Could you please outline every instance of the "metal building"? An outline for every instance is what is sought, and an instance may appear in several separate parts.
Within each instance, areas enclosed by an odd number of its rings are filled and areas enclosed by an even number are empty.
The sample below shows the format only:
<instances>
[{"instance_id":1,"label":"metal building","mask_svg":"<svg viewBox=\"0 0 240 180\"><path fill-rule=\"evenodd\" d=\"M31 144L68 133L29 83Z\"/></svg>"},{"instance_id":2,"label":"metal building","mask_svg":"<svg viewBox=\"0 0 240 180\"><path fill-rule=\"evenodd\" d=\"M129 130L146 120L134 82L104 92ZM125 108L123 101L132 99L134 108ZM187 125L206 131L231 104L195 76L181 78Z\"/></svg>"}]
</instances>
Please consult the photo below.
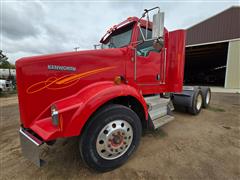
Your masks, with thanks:
<instances>
[{"instance_id":1,"label":"metal building","mask_svg":"<svg viewBox=\"0 0 240 180\"><path fill-rule=\"evenodd\" d=\"M187 38L185 66L185 84L192 85L200 85L219 86L227 88L235 88L240 89L240 6L234 6L187 29Z\"/></svg>"}]
</instances>

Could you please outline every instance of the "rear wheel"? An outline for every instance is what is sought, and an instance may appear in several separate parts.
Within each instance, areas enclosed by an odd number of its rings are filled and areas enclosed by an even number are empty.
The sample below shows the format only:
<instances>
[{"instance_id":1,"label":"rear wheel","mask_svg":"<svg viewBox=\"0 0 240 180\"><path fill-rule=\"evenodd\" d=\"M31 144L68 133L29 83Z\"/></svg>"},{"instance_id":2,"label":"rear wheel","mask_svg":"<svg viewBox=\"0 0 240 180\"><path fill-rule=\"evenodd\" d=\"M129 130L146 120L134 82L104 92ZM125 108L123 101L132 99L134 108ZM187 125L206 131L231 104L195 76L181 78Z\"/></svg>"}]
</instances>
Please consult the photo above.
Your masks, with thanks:
<instances>
[{"instance_id":1,"label":"rear wheel","mask_svg":"<svg viewBox=\"0 0 240 180\"><path fill-rule=\"evenodd\" d=\"M198 89L196 91L195 89L194 95L192 99L192 106L188 108L189 113L194 114L192 115L197 115L201 111L203 103L203 96L202 92Z\"/></svg>"},{"instance_id":2,"label":"rear wheel","mask_svg":"<svg viewBox=\"0 0 240 180\"><path fill-rule=\"evenodd\" d=\"M112 106L107 106L99 110L90 120L90 122L85 129L81 137L80 142L80 150L82 158L88 166L96 170L101 172L108 171L112 170L118 167L128 160L130 156L136 149L139 143L142 131L141 121L133 110L121 105L110 105Z\"/></svg>"},{"instance_id":3,"label":"rear wheel","mask_svg":"<svg viewBox=\"0 0 240 180\"><path fill-rule=\"evenodd\" d=\"M209 106L211 98L211 91L209 87L204 87L202 88L203 96L203 108L207 108Z\"/></svg>"}]
</instances>

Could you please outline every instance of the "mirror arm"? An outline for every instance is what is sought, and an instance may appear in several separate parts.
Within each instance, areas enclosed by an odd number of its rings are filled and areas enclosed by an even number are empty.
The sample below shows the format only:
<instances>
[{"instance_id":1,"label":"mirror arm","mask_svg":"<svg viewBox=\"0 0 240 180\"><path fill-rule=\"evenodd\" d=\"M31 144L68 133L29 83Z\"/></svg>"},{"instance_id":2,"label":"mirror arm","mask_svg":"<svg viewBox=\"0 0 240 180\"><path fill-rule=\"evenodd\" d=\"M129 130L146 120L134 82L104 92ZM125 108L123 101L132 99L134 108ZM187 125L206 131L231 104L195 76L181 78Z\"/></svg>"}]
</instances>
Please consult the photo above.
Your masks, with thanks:
<instances>
[{"instance_id":1,"label":"mirror arm","mask_svg":"<svg viewBox=\"0 0 240 180\"><path fill-rule=\"evenodd\" d=\"M149 14L147 12L147 16L146 29L146 39L148 39L147 33L148 35L148 30L149 18Z\"/></svg>"},{"instance_id":2,"label":"mirror arm","mask_svg":"<svg viewBox=\"0 0 240 180\"><path fill-rule=\"evenodd\" d=\"M145 17L146 14L148 14L148 12L153 10L158 9L159 13L160 11L160 9L157 5L156 7L149 9L144 9L144 12L141 18L140 19L144 17Z\"/></svg>"},{"instance_id":3,"label":"mirror arm","mask_svg":"<svg viewBox=\"0 0 240 180\"><path fill-rule=\"evenodd\" d=\"M139 18L138 22L140 22L140 20L146 16L147 13L148 18L149 20L148 12L153 10L158 9L158 12L160 12L160 8L158 6L150 9L144 9L144 13L142 14L141 18Z\"/></svg>"},{"instance_id":4,"label":"mirror arm","mask_svg":"<svg viewBox=\"0 0 240 180\"><path fill-rule=\"evenodd\" d=\"M143 10L148 12L151 11L155 9L159 9L157 10L160 11L160 8L157 6L155 7L147 10L147 9Z\"/></svg>"},{"instance_id":5,"label":"mirror arm","mask_svg":"<svg viewBox=\"0 0 240 180\"><path fill-rule=\"evenodd\" d=\"M147 34L148 36L148 31L147 31L149 23L149 16L148 12L153 10L158 9L158 14L160 11L160 9L157 5L156 7L149 9L144 9L144 13L142 14L141 18L138 19L138 26L141 32L142 38L143 36L144 41L149 38L146 38L148 37ZM147 15L146 31L146 36L145 38L143 32L141 30L140 23L141 19L145 17Z\"/></svg>"},{"instance_id":6,"label":"mirror arm","mask_svg":"<svg viewBox=\"0 0 240 180\"><path fill-rule=\"evenodd\" d=\"M138 25L139 29L144 41L146 41L146 38L145 38L141 28L139 23Z\"/></svg>"}]
</instances>

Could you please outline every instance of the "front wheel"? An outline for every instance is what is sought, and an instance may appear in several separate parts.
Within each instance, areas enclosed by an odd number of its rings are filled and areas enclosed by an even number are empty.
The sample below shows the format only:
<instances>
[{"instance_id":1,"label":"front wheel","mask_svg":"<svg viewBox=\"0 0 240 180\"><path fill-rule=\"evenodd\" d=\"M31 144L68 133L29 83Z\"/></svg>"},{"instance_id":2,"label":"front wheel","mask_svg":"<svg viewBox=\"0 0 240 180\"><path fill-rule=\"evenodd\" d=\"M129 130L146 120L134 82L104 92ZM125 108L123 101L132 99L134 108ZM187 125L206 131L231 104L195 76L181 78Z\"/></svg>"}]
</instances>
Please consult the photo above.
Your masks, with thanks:
<instances>
[{"instance_id":1,"label":"front wheel","mask_svg":"<svg viewBox=\"0 0 240 180\"><path fill-rule=\"evenodd\" d=\"M118 167L127 161L130 156L136 149L139 143L142 131L142 128L140 120L134 111L124 106L120 105L113 105L109 106L106 106L102 108L91 118L89 123L86 127L80 139L80 150L82 158L87 165L95 170L103 172L112 170Z\"/></svg>"}]
</instances>

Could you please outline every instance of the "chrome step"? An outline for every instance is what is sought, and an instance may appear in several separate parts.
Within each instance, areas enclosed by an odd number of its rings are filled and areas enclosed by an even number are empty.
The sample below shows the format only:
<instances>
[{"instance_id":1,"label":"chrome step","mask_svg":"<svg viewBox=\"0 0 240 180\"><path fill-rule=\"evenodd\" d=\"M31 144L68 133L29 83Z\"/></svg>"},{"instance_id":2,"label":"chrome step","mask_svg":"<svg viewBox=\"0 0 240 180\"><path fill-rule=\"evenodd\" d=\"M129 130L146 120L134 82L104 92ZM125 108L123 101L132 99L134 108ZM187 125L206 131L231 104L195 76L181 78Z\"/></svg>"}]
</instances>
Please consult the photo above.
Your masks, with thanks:
<instances>
[{"instance_id":1,"label":"chrome step","mask_svg":"<svg viewBox=\"0 0 240 180\"><path fill-rule=\"evenodd\" d=\"M148 111L150 118L151 123L150 127L151 127L154 129L156 129L160 127L173 120L174 118L174 117L170 115L172 110L174 110L174 108L173 106L170 98L161 98L160 95L153 95L155 96L144 97L145 100L148 105Z\"/></svg>"},{"instance_id":2,"label":"chrome step","mask_svg":"<svg viewBox=\"0 0 240 180\"><path fill-rule=\"evenodd\" d=\"M159 105L159 104L163 106L163 105L167 105L169 103L170 99L162 98L161 99L159 95L155 96L146 97L144 98L147 104L151 104L153 106Z\"/></svg>"},{"instance_id":3,"label":"chrome step","mask_svg":"<svg viewBox=\"0 0 240 180\"><path fill-rule=\"evenodd\" d=\"M171 100L168 105L169 109L172 111L175 109L173 104Z\"/></svg>"},{"instance_id":4,"label":"chrome step","mask_svg":"<svg viewBox=\"0 0 240 180\"><path fill-rule=\"evenodd\" d=\"M166 115L164 116L159 118L152 121L154 126L154 129L156 129L164 125L173 120L174 120L174 117L170 115Z\"/></svg>"},{"instance_id":5,"label":"chrome step","mask_svg":"<svg viewBox=\"0 0 240 180\"><path fill-rule=\"evenodd\" d=\"M146 102L148 105L148 111L150 116L152 120L155 120L156 119L164 116L167 115L168 111L168 105L170 101L170 99L162 98L161 99L159 95L154 95L156 96L152 96L146 97L144 98Z\"/></svg>"},{"instance_id":6,"label":"chrome step","mask_svg":"<svg viewBox=\"0 0 240 180\"><path fill-rule=\"evenodd\" d=\"M160 117L167 115L167 106L165 106L158 108L154 108L153 110L149 111L150 116L152 120L154 120Z\"/></svg>"}]
</instances>

